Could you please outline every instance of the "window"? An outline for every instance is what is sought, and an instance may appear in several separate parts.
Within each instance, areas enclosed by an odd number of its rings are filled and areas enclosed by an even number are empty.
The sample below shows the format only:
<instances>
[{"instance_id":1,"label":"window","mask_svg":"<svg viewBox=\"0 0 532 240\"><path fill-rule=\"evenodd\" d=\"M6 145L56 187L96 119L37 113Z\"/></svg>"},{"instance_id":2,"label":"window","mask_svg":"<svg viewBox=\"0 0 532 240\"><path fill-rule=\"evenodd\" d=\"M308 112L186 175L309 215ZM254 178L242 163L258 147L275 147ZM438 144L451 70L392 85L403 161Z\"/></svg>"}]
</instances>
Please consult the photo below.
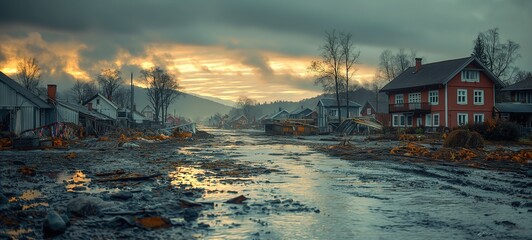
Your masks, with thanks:
<instances>
[{"instance_id":1,"label":"window","mask_svg":"<svg viewBox=\"0 0 532 240\"><path fill-rule=\"evenodd\" d=\"M399 126L399 115L393 115L393 120L392 122L393 126Z\"/></svg>"},{"instance_id":2,"label":"window","mask_svg":"<svg viewBox=\"0 0 532 240\"><path fill-rule=\"evenodd\" d=\"M406 115L406 126L411 127L412 127L413 123L413 115Z\"/></svg>"},{"instance_id":3,"label":"window","mask_svg":"<svg viewBox=\"0 0 532 240\"><path fill-rule=\"evenodd\" d=\"M468 122L468 114L466 113L458 113L457 117L458 115L457 121L459 126L466 125Z\"/></svg>"},{"instance_id":4,"label":"window","mask_svg":"<svg viewBox=\"0 0 532 240\"><path fill-rule=\"evenodd\" d=\"M477 105L484 105L484 90L474 90L474 104Z\"/></svg>"},{"instance_id":5,"label":"window","mask_svg":"<svg viewBox=\"0 0 532 240\"><path fill-rule=\"evenodd\" d=\"M465 89L458 89L457 92L457 103L459 104L463 104L461 105L467 104L467 90Z\"/></svg>"},{"instance_id":6,"label":"window","mask_svg":"<svg viewBox=\"0 0 532 240\"><path fill-rule=\"evenodd\" d=\"M502 113L501 115L501 119L504 121L509 121L510 120L510 116L509 113Z\"/></svg>"},{"instance_id":7,"label":"window","mask_svg":"<svg viewBox=\"0 0 532 240\"><path fill-rule=\"evenodd\" d=\"M432 126L432 115L430 114L426 114L425 118L425 122L426 126Z\"/></svg>"},{"instance_id":8,"label":"window","mask_svg":"<svg viewBox=\"0 0 532 240\"><path fill-rule=\"evenodd\" d=\"M433 114L432 119L433 117L433 124L431 124L435 127L438 127L440 125L439 120L439 114Z\"/></svg>"},{"instance_id":9,"label":"window","mask_svg":"<svg viewBox=\"0 0 532 240\"><path fill-rule=\"evenodd\" d=\"M439 95L438 90L433 90L435 91L429 91L429 101L431 105L438 105L439 101Z\"/></svg>"},{"instance_id":10,"label":"window","mask_svg":"<svg viewBox=\"0 0 532 240\"><path fill-rule=\"evenodd\" d=\"M337 116L337 110L336 109L332 109L329 111L329 115L332 116Z\"/></svg>"},{"instance_id":11,"label":"window","mask_svg":"<svg viewBox=\"0 0 532 240\"><path fill-rule=\"evenodd\" d=\"M483 123L484 121L484 114L474 114L474 123Z\"/></svg>"},{"instance_id":12,"label":"window","mask_svg":"<svg viewBox=\"0 0 532 240\"><path fill-rule=\"evenodd\" d=\"M412 110L416 109L420 109L421 95L421 93L410 93L409 96L409 108Z\"/></svg>"},{"instance_id":13,"label":"window","mask_svg":"<svg viewBox=\"0 0 532 240\"><path fill-rule=\"evenodd\" d=\"M97 105L100 104L100 99L96 99L96 103Z\"/></svg>"},{"instance_id":14,"label":"window","mask_svg":"<svg viewBox=\"0 0 532 240\"><path fill-rule=\"evenodd\" d=\"M366 114L369 115L373 114L371 112L371 108L367 108Z\"/></svg>"},{"instance_id":15,"label":"window","mask_svg":"<svg viewBox=\"0 0 532 240\"><path fill-rule=\"evenodd\" d=\"M405 126L405 116L403 115L399 115L400 119L400 126Z\"/></svg>"},{"instance_id":16,"label":"window","mask_svg":"<svg viewBox=\"0 0 532 240\"><path fill-rule=\"evenodd\" d=\"M417 119L416 125L418 126L416 127L419 127L423 125L422 121L422 117L415 118Z\"/></svg>"},{"instance_id":17,"label":"window","mask_svg":"<svg viewBox=\"0 0 532 240\"><path fill-rule=\"evenodd\" d=\"M461 75L462 75L462 82L479 82L479 73L478 71L464 70Z\"/></svg>"},{"instance_id":18,"label":"window","mask_svg":"<svg viewBox=\"0 0 532 240\"><path fill-rule=\"evenodd\" d=\"M403 104L404 102L403 94L396 94L395 97L395 104Z\"/></svg>"}]
</instances>

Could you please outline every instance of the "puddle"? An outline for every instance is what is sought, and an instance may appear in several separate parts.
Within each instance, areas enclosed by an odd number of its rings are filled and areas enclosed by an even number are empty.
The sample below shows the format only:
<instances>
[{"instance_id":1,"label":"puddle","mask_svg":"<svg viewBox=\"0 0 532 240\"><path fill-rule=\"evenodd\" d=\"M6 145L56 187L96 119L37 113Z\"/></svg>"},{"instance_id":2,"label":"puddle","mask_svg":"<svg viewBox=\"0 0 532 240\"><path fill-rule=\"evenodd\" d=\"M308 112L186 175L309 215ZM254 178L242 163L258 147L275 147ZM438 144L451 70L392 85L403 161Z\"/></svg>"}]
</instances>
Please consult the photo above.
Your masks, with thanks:
<instances>
[{"instance_id":1,"label":"puddle","mask_svg":"<svg viewBox=\"0 0 532 240\"><path fill-rule=\"evenodd\" d=\"M44 206L47 207L50 205L46 202L35 202L44 198L44 196L40 191L36 190L28 190L22 193L22 195L18 197L13 197L9 199L9 202L21 202L22 210L26 210L40 206Z\"/></svg>"},{"instance_id":2,"label":"puddle","mask_svg":"<svg viewBox=\"0 0 532 240\"><path fill-rule=\"evenodd\" d=\"M58 173L55 177L55 181L58 183L64 183L66 188L67 192L80 192L93 193L112 192L116 192L120 190L116 189L112 189L96 187L91 185L91 178L87 176L82 170L77 170L72 173L68 171L63 171Z\"/></svg>"}]
</instances>

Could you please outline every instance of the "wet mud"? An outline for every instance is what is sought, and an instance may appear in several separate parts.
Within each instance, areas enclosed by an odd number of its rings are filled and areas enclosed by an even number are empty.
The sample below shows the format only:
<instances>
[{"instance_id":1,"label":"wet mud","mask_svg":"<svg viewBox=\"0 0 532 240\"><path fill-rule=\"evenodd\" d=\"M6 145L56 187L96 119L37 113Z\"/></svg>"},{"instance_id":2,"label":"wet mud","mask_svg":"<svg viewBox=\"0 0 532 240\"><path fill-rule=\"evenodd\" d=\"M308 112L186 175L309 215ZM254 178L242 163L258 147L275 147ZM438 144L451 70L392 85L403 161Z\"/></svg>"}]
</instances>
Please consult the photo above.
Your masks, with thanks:
<instances>
[{"instance_id":1,"label":"wet mud","mask_svg":"<svg viewBox=\"0 0 532 240\"><path fill-rule=\"evenodd\" d=\"M357 147L343 151L326 151L338 141L322 141L318 138L307 137L303 138L266 136L257 131L232 131L211 129L212 136L197 137L193 140L133 141L131 145L118 145L111 142L89 141L67 150L31 151L0 151L0 191L4 200L0 199L0 239L40 238L53 237L60 239L107 239L128 238L173 239L341 239L363 238L406 239L448 238L471 239L529 239L532 234L532 183L529 165L504 169L490 168L477 168L457 163L450 164L443 161L431 162L386 154L397 142L364 141L356 138L351 141ZM57 229L51 219L54 211L58 213L57 221L65 223L66 227Z\"/></svg>"}]
</instances>

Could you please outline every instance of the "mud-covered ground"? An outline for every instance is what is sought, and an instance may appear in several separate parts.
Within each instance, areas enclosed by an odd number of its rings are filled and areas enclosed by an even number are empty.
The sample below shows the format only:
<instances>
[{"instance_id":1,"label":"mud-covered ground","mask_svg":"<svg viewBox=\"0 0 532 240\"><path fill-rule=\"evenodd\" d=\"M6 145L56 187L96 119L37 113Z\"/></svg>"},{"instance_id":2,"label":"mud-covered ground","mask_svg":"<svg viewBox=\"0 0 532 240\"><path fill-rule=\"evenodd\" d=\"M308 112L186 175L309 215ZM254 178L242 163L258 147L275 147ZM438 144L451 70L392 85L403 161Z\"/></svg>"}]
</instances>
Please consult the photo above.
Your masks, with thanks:
<instances>
[{"instance_id":1,"label":"mud-covered ground","mask_svg":"<svg viewBox=\"0 0 532 240\"><path fill-rule=\"evenodd\" d=\"M338 141L320 141L320 137L271 137L255 131L237 131L209 130L214 136L202 135L190 140L132 141L122 145L117 142L88 140L66 150L0 151L0 191L5 198L0 200L0 238L40 238L54 236L59 239L109 239L120 238L179 239L202 238L225 239L337 239L367 238L400 239L479 239L529 239L532 234L532 185L530 164L522 164L503 169L495 167L472 168L466 164L427 160L389 155L389 150L400 142L380 141L365 141L361 138L352 138L350 149L334 150L329 147ZM68 223L63 233L43 229L43 222L50 222L55 211L61 221Z\"/></svg>"}]
</instances>

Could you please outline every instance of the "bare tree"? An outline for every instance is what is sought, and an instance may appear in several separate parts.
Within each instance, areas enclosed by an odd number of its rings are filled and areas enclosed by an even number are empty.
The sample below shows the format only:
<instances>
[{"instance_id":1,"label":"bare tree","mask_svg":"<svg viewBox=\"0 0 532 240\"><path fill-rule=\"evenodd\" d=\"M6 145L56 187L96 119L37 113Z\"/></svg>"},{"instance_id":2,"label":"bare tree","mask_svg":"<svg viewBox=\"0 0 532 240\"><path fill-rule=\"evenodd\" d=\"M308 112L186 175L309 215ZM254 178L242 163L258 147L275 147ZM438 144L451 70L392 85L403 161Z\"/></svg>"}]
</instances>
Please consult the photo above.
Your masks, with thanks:
<instances>
[{"instance_id":1,"label":"bare tree","mask_svg":"<svg viewBox=\"0 0 532 240\"><path fill-rule=\"evenodd\" d=\"M236 102L236 106L245 117L250 121L257 115L255 107L257 105L257 101L252 99L245 96L240 96Z\"/></svg>"},{"instance_id":2,"label":"bare tree","mask_svg":"<svg viewBox=\"0 0 532 240\"><path fill-rule=\"evenodd\" d=\"M41 70L37 60L32 57L28 58L25 58L17 64L17 73L16 75L18 80L23 87L31 91L36 94L39 94L39 90L41 74Z\"/></svg>"},{"instance_id":3,"label":"bare tree","mask_svg":"<svg viewBox=\"0 0 532 240\"><path fill-rule=\"evenodd\" d=\"M344 67L345 71L345 75L343 78L345 81L346 103L347 110L346 115L349 119L349 97L350 85L349 81L350 77L355 71L354 66L357 62L359 58L360 54L360 50L355 50L353 41L352 40L352 34L348 33L340 33L341 41L341 48L342 60ZM351 73L350 70L354 70Z\"/></svg>"},{"instance_id":4,"label":"bare tree","mask_svg":"<svg viewBox=\"0 0 532 240\"><path fill-rule=\"evenodd\" d=\"M131 107L130 105L131 103L130 98L131 90L128 88L121 87L114 91L113 96L112 98L114 103L118 105L119 107L124 108Z\"/></svg>"},{"instance_id":5,"label":"bare tree","mask_svg":"<svg viewBox=\"0 0 532 240\"><path fill-rule=\"evenodd\" d=\"M339 92L341 88L341 76L340 69L342 66L342 57L341 42L339 36L335 30L325 32L325 43L320 47L321 53L321 60L312 62L309 69L312 72L316 75L315 85L322 85L325 92L334 92L336 97L339 124L341 120L340 95Z\"/></svg>"},{"instance_id":6,"label":"bare tree","mask_svg":"<svg viewBox=\"0 0 532 240\"><path fill-rule=\"evenodd\" d=\"M391 50L384 50L381 54L379 58L379 67L378 74L381 79L388 81L392 80L407 69L409 67L413 66L417 53L413 50L411 50L410 54L406 53L402 47L395 55Z\"/></svg>"},{"instance_id":7,"label":"bare tree","mask_svg":"<svg viewBox=\"0 0 532 240\"><path fill-rule=\"evenodd\" d=\"M170 75L164 70L159 67L154 67L150 69L141 70L141 75L148 87L147 95L155 111L155 118L159 120L159 116L161 116L162 124L166 118L167 112L168 107L174 102L179 94L177 90L179 87L177 79Z\"/></svg>"},{"instance_id":8,"label":"bare tree","mask_svg":"<svg viewBox=\"0 0 532 240\"><path fill-rule=\"evenodd\" d=\"M96 86L93 81L89 82L85 82L78 80L77 80L73 87L70 90L70 95L74 97L77 103L82 104L91 97L95 95L98 92Z\"/></svg>"},{"instance_id":9,"label":"bare tree","mask_svg":"<svg viewBox=\"0 0 532 240\"><path fill-rule=\"evenodd\" d=\"M105 69L97 76L97 80L100 86L100 90L106 98L112 100L113 94L119 89L122 84L122 80L121 73L119 70L115 69Z\"/></svg>"},{"instance_id":10,"label":"bare tree","mask_svg":"<svg viewBox=\"0 0 532 240\"><path fill-rule=\"evenodd\" d=\"M484 43L482 40L480 35L472 42L474 42L474 46L473 51L471 55L475 57L480 60L483 64L487 65L486 53L485 50Z\"/></svg>"},{"instance_id":11,"label":"bare tree","mask_svg":"<svg viewBox=\"0 0 532 240\"><path fill-rule=\"evenodd\" d=\"M528 78L532 78L532 72L520 70L521 71L517 71L517 72L514 76L512 80L512 83L516 83L524 80Z\"/></svg>"},{"instance_id":12,"label":"bare tree","mask_svg":"<svg viewBox=\"0 0 532 240\"><path fill-rule=\"evenodd\" d=\"M480 38L484 47L484 51L486 58L486 67L497 77L506 82L510 81L512 77L512 73L514 73L516 69L513 65L516 60L522 56L518 52L520 45L508 39L505 43L501 43L498 28L494 28L481 33L480 32L476 39Z\"/></svg>"}]
</instances>

